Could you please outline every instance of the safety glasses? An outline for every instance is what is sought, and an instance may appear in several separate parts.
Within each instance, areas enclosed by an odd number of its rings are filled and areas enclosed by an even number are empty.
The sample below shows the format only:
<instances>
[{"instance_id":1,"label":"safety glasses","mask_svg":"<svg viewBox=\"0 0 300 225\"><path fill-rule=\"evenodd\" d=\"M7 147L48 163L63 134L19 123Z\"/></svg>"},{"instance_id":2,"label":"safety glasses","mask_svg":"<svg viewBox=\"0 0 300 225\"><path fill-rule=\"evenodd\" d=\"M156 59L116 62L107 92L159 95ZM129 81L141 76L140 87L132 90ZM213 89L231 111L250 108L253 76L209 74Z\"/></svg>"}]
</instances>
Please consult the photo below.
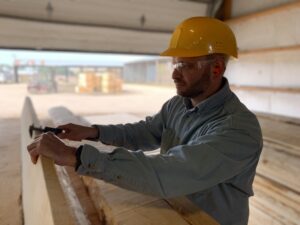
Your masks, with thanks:
<instances>
[{"instance_id":1,"label":"safety glasses","mask_svg":"<svg viewBox=\"0 0 300 225\"><path fill-rule=\"evenodd\" d=\"M186 72L194 71L196 70L200 70L204 67L205 63L210 62L215 60L213 59L209 59L205 60L201 60L189 62L177 62L172 64L173 71L174 70L176 70L181 73Z\"/></svg>"}]
</instances>

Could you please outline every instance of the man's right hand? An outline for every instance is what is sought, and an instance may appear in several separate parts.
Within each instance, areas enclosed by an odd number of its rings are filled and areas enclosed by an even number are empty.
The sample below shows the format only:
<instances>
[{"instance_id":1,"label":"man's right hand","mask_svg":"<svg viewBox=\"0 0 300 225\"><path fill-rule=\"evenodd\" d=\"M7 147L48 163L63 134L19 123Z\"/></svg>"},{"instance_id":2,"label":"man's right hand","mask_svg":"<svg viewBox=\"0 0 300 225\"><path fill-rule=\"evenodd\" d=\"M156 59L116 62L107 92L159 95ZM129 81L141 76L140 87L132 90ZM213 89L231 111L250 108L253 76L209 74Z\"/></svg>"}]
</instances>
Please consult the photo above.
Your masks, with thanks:
<instances>
[{"instance_id":1,"label":"man's right hand","mask_svg":"<svg viewBox=\"0 0 300 225\"><path fill-rule=\"evenodd\" d=\"M70 123L68 124L63 125L56 127L63 130L63 132L58 134L57 136L62 139L67 139L75 141L80 141L84 139L93 139L98 137L99 136L98 131L98 129L93 127L88 127Z\"/></svg>"}]
</instances>

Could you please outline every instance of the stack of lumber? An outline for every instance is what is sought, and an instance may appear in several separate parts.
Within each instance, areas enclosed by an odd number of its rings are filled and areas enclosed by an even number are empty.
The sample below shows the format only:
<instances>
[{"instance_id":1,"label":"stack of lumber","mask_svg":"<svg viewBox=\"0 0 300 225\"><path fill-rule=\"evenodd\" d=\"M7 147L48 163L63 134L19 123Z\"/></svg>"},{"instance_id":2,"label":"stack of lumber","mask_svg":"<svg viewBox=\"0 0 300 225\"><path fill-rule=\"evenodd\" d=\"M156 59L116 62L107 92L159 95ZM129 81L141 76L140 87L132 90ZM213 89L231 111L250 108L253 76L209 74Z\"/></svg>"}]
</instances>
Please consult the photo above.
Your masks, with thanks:
<instances>
[{"instance_id":1,"label":"stack of lumber","mask_svg":"<svg viewBox=\"0 0 300 225\"><path fill-rule=\"evenodd\" d=\"M78 93L93 93L99 86L96 74L93 72L86 72L84 73L80 73L78 76L78 84L75 88L75 92Z\"/></svg>"},{"instance_id":2,"label":"stack of lumber","mask_svg":"<svg viewBox=\"0 0 300 225\"><path fill-rule=\"evenodd\" d=\"M122 80L117 74L113 73L106 73L102 75L101 88L102 92L105 93L114 93L121 92L122 88Z\"/></svg>"},{"instance_id":3,"label":"stack of lumber","mask_svg":"<svg viewBox=\"0 0 300 225\"><path fill-rule=\"evenodd\" d=\"M300 180L297 175L300 171L300 121L294 119L264 115L259 115L259 121L263 131L264 145L260 160L257 169L257 174L254 183L254 188L255 196L250 201L250 216L249 225L263 224L265 225L272 224L284 224L293 225L300 224Z\"/></svg>"},{"instance_id":4,"label":"stack of lumber","mask_svg":"<svg viewBox=\"0 0 300 225\"><path fill-rule=\"evenodd\" d=\"M123 82L119 75L115 72L111 71L106 71L108 72L96 73L94 72L90 72L80 73L78 79L78 84L75 88L75 92L78 93L91 93L95 92L110 93L117 93L122 91L122 86Z\"/></svg>"}]
</instances>

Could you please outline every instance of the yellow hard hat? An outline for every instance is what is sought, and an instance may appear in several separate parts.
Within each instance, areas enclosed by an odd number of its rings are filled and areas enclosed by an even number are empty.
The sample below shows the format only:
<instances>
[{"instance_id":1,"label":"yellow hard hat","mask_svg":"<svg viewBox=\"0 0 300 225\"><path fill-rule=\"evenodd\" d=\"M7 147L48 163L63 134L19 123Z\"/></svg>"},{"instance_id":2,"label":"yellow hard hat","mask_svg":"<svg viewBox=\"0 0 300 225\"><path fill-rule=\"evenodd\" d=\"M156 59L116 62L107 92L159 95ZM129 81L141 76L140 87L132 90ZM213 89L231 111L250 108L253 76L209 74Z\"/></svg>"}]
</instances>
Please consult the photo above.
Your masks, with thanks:
<instances>
[{"instance_id":1,"label":"yellow hard hat","mask_svg":"<svg viewBox=\"0 0 300 225\"><path fill-rule=\"evenodd\" d=\"M193 17L183 21L182 23L177 26L173 33L170 41L169 48L160 54L162 56L185 57L191 57L202 56L211 54L216 53L222 53L237 58L237 48L236 39L234 34L227 24L217 19L208 17Z\"/></svg>"}]
</instances>

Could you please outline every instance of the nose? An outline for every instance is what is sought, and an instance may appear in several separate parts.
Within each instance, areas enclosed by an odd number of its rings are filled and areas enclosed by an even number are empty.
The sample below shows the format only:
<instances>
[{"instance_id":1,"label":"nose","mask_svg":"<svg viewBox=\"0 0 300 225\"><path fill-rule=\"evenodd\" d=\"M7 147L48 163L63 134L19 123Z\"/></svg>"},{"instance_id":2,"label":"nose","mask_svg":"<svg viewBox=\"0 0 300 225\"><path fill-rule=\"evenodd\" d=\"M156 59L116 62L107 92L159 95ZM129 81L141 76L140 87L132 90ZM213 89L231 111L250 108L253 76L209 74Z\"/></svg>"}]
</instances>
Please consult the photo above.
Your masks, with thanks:
<instances>
[{"instance_id":1,"label":"nose","mask_svg":"<svg viewBox=\"0 0 300 225\"><path fill-rule=\"evenodd\" d=\"M172 75L172 79L174 80L180 78L181 77L181 73L176 69L173 69Z\"/></svg>"}]
</instances>

